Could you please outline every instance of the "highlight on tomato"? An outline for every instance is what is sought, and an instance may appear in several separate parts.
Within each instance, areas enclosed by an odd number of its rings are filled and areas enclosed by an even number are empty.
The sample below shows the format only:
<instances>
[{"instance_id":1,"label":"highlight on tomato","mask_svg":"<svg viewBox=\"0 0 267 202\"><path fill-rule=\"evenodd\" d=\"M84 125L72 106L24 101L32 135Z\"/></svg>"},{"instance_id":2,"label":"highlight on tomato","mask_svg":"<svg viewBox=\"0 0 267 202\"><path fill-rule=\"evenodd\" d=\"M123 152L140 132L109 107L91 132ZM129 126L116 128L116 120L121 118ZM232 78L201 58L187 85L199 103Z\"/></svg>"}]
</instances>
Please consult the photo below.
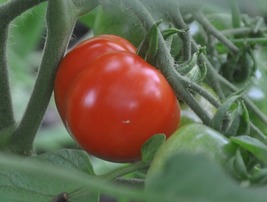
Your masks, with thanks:
<instances>
[{"instance_id":1,"label":"highlight on tomato","mask_svg":"<svg viewBox=\"0 0 267 202\"><path fill-rule=\"evenodd\" d=\"M85 42L81 45L78 45L79 51L83 57L91 58L89 62L83 59L84 63L78 62L68 63L73 60L71 59L72 51L64 58L60 64L55 84L55 98L58 109L63 121L69 132L82 148L91 154L105 160L116 162L131 162L141 159L141 148L144 142L157 133L163 133L168 137L177 129L180 119L180 107L173 90L163 75L154 67L149 64L139 56L134 53L136 49L126 48L122 50L102 52L92 57L92 53L89 51L91 44ZM61 82L65 82L65 78L71 79L69 83L62 85ZM74 54L73 58L78 58L78 55ZM126 47L131 47L127 41ZM73 51L77 51L74 47Z\"/></svg>"}]
</instances>

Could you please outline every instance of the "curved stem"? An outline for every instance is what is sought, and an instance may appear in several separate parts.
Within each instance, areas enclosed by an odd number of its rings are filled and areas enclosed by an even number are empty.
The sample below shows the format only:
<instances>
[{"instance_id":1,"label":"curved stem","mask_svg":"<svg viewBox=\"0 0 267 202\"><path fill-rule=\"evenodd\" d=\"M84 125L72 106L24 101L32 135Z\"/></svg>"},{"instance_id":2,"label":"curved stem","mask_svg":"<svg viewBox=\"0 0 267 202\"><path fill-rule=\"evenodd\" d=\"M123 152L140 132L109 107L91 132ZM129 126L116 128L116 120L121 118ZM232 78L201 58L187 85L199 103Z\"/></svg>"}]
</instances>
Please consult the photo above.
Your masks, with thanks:
<instances>
[{"instance_id":1,"label":"curved stem","mask_svg":"<svg viewBox=\"0 0 267 202\"><path fill-rule=\"evenodd\" d=\"M18 16L20 15L27 10L47 0L28 0L24 1L20 0L13 0L1 6L0 7L0 17L1 21L9 23L10 22Z\"/></svg>"},{"instance_id":2,"label":"curved stem","mask_svg":"<svg viewBox=\"0 0 267 202\"><path fill-rule=\"evenodd\" d=\"M6 45L8 33L8 25L13 19L21 14L25 11L34 6L44 1L45 0L32 0L24 1L18 0L14 0L0 6L0 18L1 20L0 25L1 29L0 36L0 131L5 128L15 124L14 114L13 113L12 100L10 90L8 72L8 67L6 57Z\"/></svg>"},{"instance_id":3,"label":"curved stem","mask_svg":"<svg viewBox=\"0 0 267 202\"><path fill-rule=\"evenodd\" d=\"M50 100L51 95L53 90L53 86L56 69L60 60L64 53L75 23L76 21L76 13L69 12L71 5L64 3L60 1L49 1L47 11L47 38L44 53L34 88L25 112L19 125L13 135L13 144L11 149L18 153L25 155L31 154L32 150L32 146L35 135L38 129Z\"/></svg>"},{"instance_id":4,"label":"curved stem","mask_svg":"<svg viewBox=\"0 0 267 202\"><path fill-rule=\"evenodd\" d=\"M36 81L28 105L19 125L13 135L11 149L17 153L28 155L32 153L32 148L35 135L40 125L52 94L57 67L64 54L78 16L95 8L99 3L95 0L89 2L85 0L49 0L48 3L46 19L47 23L47 36L44 53Z\"/></svg>"}]
</instances>

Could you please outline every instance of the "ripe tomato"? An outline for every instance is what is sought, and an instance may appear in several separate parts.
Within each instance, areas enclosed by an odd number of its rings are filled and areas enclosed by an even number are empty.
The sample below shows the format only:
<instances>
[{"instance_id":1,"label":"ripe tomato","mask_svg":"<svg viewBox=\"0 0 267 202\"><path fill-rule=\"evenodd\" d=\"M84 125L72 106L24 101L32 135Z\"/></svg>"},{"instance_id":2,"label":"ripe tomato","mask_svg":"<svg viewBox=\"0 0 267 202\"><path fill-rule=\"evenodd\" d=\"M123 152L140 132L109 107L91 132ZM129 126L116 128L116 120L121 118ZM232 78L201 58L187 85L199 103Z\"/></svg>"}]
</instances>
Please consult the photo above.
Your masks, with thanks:
<instances>
[{"instance_id":1,"label":"ripe tomato","mask_svg":"<svg viewBox=\"0 0 267 202\"><path fill-rule=\"evenodd\" d=\"M122 51L105 54L97 58L91 63L84 66L82 71L75 77L65 97L64 120L69 131L76 140L85 150L94 155L103 159L116 162L128 162L138 160L141 156L140 152L142 144L152 136L157 133L164 133L168 137L177 129L180 118L180 106L172 89L163 75L157 70L137 55L129 52L123 52Z\"/></svg>"},{"instance_id":2,"label":"ripe tomato","mask_svg":"<svg viewBox=\"0 0 267 202\"><path fill-rule=\"evenodd\" d=\"M158 172L160 172L164 165L165 161L171 157L174 153L183 152L193 154L197 154L199 153L207 156L220 164L225 164L229 158L231 154L227 152L223 147L230 142L229 139L224 136L218 132L202 124L196 123L191 123L178 128L178 130L168 139L166 141L159 149L156 154L152 162L148 172L147 180L153 175Z\"/></svg>"},{"instance_id":3,"label":"ripe tomato","mask_svg":"<svg viewBox=\"0 0 267 202\"><path fill-rule=\"evenodd\" d=\"M56 77L54 90L55 94L55 101L61 118L65 117L64 107L65 105L65 96L68 89L71 85L73 80L78 74L82 69L94 60L101 55L111 52L118 51L125 51L135 53L136 49L132 44L125 39L118 36L112 35L103 35L91 38L82 42L69 52L60 63Z\"/></svg>"}]
</instances>

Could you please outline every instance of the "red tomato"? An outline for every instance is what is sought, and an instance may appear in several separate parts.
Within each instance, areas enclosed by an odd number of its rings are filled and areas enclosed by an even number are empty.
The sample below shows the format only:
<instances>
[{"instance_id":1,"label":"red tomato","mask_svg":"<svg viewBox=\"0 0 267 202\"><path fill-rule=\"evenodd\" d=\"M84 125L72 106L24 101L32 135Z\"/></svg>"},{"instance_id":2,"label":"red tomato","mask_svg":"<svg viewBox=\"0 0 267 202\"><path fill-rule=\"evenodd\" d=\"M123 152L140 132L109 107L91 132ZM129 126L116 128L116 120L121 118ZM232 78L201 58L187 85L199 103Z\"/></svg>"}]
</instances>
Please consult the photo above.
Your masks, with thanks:
<instances>
[{"instance_id":1,"label":"red tomato","mask_svg":"<svg viewBox=\"0 0 267 202\"><path fill-rule=\"evenodd\" d=\"M179 104L173 91L165 78L161 73L138 56L130 52L115 52L103 55L97 58L91 63L84 66L83 69L73 81L65 97L65 116L64 120L69 131L79 144L87 151L91 154L106 160L117 162L128 162L140 159L140 152L142 144L152 136L157 133L164 133L168 137L177 129L180 118L180 109Z\"/></svg>"},{"instance_id":2,"label":"red tomato","mask_svg":"<svg viewBox=\"0 0 267 202\"><path fill-rule=\"evenodd\" d=\"M65 96L68 89L76 75L86 66L94 60L101 55L111 52L118 51L125 51L135 53L136 49L132 44L125 39L118 36L112 35L102 35L100 36L94 37L82 42L68 53L61 62L56 76L55 85L55 101L61 118L65 117L64 107L65 105Z\"/></svg>"}]
</instances>

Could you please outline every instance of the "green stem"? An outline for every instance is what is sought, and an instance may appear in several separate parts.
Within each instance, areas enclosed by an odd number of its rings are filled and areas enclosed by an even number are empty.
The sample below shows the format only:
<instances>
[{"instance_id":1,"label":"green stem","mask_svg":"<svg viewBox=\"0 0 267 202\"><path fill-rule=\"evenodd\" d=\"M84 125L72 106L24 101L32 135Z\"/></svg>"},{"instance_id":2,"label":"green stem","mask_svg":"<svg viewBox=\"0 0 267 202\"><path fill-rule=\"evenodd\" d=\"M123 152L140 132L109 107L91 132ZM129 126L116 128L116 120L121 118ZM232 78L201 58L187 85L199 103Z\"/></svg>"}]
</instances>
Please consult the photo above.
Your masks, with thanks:
<instances>
[{"instance_id":1,"label":"green stem","mask_svg":"<svg viewBox=\"0 0 267 202\"><path fill-rule=\"evenodd\" d=\"M57 67L64 54L78 16L94 8L99 4L96 0L89 3L85 0L56 0L58 1L50 0L48 3L46 19L47 23L47 36L44 53L36 81L28 105L19 125L13 135L12 143L11 149L17 153L28 155L32 153L32 148L35 135L41 123L52 94Z\"/></svg>"},{"instance_id":2,"label":"green stem","mask_svg":"<svg viewBox=\"0 0 267 202\"><path fill-rule=\"evenodd\" d=\"M0 6L0 18L1 20L0 25L1 29L0 36L0 130L15 124L14 114L13 113L12 100L10 90L8 72L8 68L6 56L6 46L8 35L8 25L13 19L21 14L25 11L34 6L40 3L45 0L32 0L24 1L18 0L14 0Z\"/></svg>"},{"instance_id":3,"label":"green stem","mask_svg":"<svg viewBox=\"0 0 267 202\"><path fill-rule=\"evenodd\" d=\"M41 122L49 102L53 90L53 86L55 74L58 64L64 53L75 23L76 21L76 13L72 12L69 12L72 6L66 3L62 3L62 1L55 1L51 0L48 4L47 13L47 36L46 43L42 60L34 88L25 112L18 127L13 135L13 141L12 150L15 150L15 152L25 155L31 154L32 150L33 140Z\"/></svg>"},{"instance_id":4,"label":"green stem","mask_svg":"<svg viewBox=\"0 0 267 202\"><path fill-rule=\"evenodd\" d=\"M179 35L181 38L183 42L183 53L184 61L186 61L190 60L191 56L191 43L189 31L188 31L189 29L187 25L184 21L179 9L176 8L171 6L172 7L167 7L169 8L168 11L171 11L167 14L170 16L172 22L176 28L184 30L188 30L182 33L179 33Z\"/></svg>"},{"instance_id":5,"label":"green stem","mask_svg":"<svg viewBox=\"0 0 267 202\"><path fill-rule=\"evenodd\" d=\"M121 177L136 171L145 169L149 168L151 162L145 162L139 161L139 162L127 165L128 166L118 168L106 174L101 175L99 176L101 180L108 181L112 181L117 179Z\"/></svg>"},{"instance_id":6,"label":"green stem","mask_svg":"<svg viewBox=\"0 0 267 202\"><path fill-rule=\"evenodd\" d=\"M232 24L234 28L236 28L240 27L241 23L241 16L239 8L238 3L236 0L229 0L229 3L231 8L232 20Z\"/></svg>"},{"instance_id":7,"label":"green stem","mask_svg":"<svg viewBox=\"0 0 267 202\"><path fill-rule=\"evenodd\" d=\"M6 56L6 46L8 31L8 24L2 24L2 21L0 24L1 28L0 35L0 131L5 128L9 127L15 124L14 114L13 113L12 102L9 83L8 70Z\"/></svg>"},{"instance_id":8,"label":"green stem","mask_svg":"<svg viewBox=\"0 0 267 202\"><path fill-rule=\"evenodd\" d=\"M223 30L220 32L226 36L237 35L247 35L253 33L253 28L249 27L239 27L241 28L236 28ZM259 29L258 32L267 32L267 28L265 27L263 27Z\"/></svg>"},{"instance_id":9,"label":"green stem","mask_svg":"<svg viewBox=\"0 0 267 202\"><path fill-rule=\"evenodd\" d=\"M18 16L20 15L27 10L47 0L12 0L5 4L0 7L0 20L8 24L10 22Z\"/></svg>"},{"instance_id":10,"label":"green stem","mask_svg":"<svg viewBox=\"0 0 267 202\"><path fill-rule=\"evenodd\" d=\"M210 23L207 19L201 12L202 11L195 11L197 12L192 12L192 14L199 23L203 26L206 31L212 34L222 43L227 47L228 47L230 51L234 54L238 53L238 48L228 39L219 31L211 24Z\"/></svg>"},{"instance_id":11,"label":"green stem","mask_svg":"<svg viewBox=\"0 0 267 202\"><path fill-rule=\"evenodd\" d=\"M213 95L206 90L202 88L202 87L195 83L190 81L191 80L186 79L186 77L183 77L179 75L180 78L184 85L190 89L191 90L192 90L200 95L208 101L215 107L218 108L220 105L219 101L215 98L214 97Z\"/></svg>"},{"instance_id":12,"label":"green stem","mask_svg":"<svg viewBox=\"0 0 267 202\"><path fill-rule=\"evenodd\" d=\"M237 45L249 44L254 45L256 44L267 45L267 39L266 37L263 37L259 38L247 38L237 39L233 39L232 42Z\"/></svg>"}]
</instances>

